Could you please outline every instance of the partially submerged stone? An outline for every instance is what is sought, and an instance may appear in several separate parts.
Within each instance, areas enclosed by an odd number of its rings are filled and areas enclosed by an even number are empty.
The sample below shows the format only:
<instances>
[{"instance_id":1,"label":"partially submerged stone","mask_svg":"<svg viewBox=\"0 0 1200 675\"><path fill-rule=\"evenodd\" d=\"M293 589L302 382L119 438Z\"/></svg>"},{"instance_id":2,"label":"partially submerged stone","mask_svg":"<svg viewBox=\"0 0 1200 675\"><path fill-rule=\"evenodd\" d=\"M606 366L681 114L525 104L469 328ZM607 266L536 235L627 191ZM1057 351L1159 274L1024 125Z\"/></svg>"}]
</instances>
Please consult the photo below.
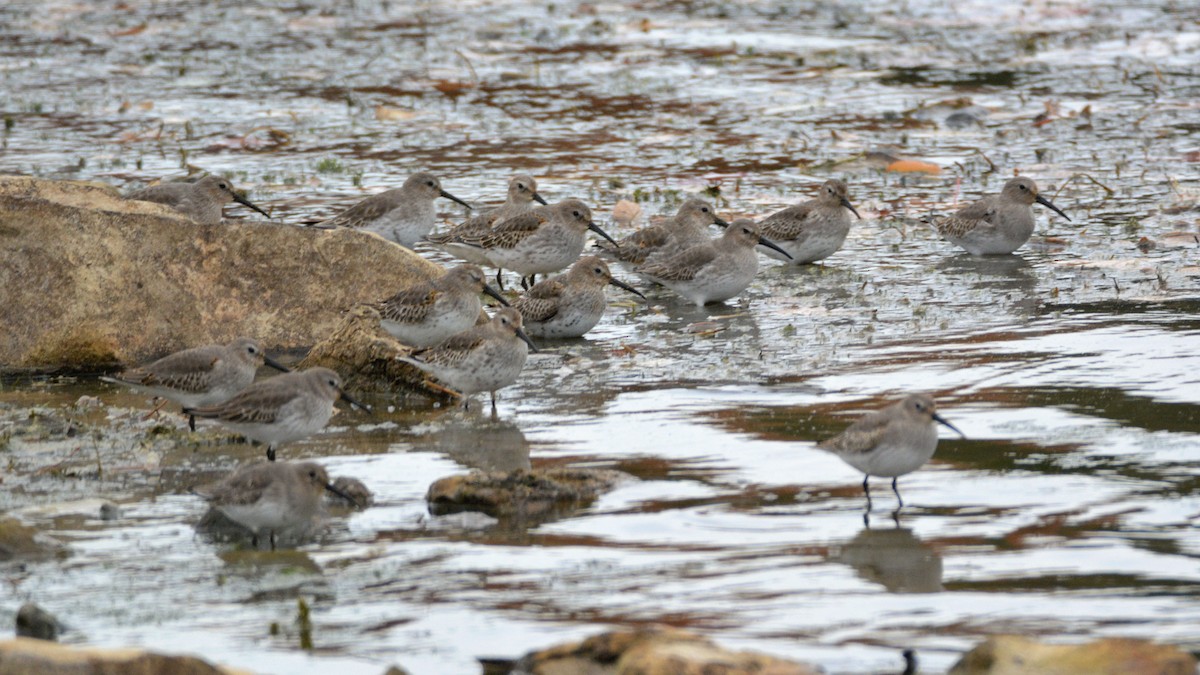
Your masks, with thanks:
<instances>
[{"instance_id":1,"label":"partially submerged stone","mask_svg":"<svg viewBox=\"0 0 1200 675\"><path fill-rule=\"evenodd\" d=\"M950 671L950 675L1078 675L1084 673L1091 675L1195 675L1198 662L1192 655L1176 647L1139 639L1107 638L1083 644L1049 644L1024 636L1002 635L990 637L962 657Z\"/></svg>"},{"instance_id":2,"label":"partially submerged stone","mask_svg":"<svg viewBox=\"0 0 1200 675\"><path fill-rule=\"evenodd\" d=\"M55 616L34 603L28 602L19 608L15 620L16 636L51 641L56 641L61 630L61 624Z\"/></svg>"},{"instance_id":3,"label":"partially submerged stone","mask_svg":"<svg viewBox=\"0 0 1200 675\"><path fill-rule=\"evenodd\" d=\"M39 675L248 675L248 671L229 669L216 666L196 657L164 655L135 649L109 649L74 647L37 639L19 637L13 639L0 641L0 675L35 673Z\"/></svg>"},{"instance_id":4,"label":"partially submerged stone","mask_svg":"<svg viewBox=\"0 0 1200 675\"><path fill-rule=\"evenodd\" d=\"M180 349L229 340L240 335L254 336L267 351L306 349L327 336L342 320L342 313L357 304L381 299L392 291L439 274L441 268L409 250L369 233L351 229L319 230L275 223L227 221L219 225L201 226L163 205L120 198L114 191L85 184L0 175L0 287L5 289L0 315L6 338L0 341L0 370L84 370L143 362Z\"/></svg>"},{"instance_id":5,"label":"partially submerged stone","mask_svg":"<svg viewBox=\"0 0 1200 675\"><path fill-rule=\"evenodd\" d=\"M711 673L726 675L816 675L821 672L817 667L756 652L727 650L706 638L685 631L670 629L645 629L634 631L614 631L591 637L584 640L529 653L517 662L514 671L534 675L704 675Z\"/></svg>"},{"instance_id":6,"label":"partially submerged stone","mask_svg":"<svg viewBox=\"0 0 1200 675\"><path fill-rule=\"evenodd\" d=\"M479 511L500 519L524 518L533 519L546 519L555 517L566 511L588 505L600 495L628 476L618 471L593 469L551 468L547 469L521 469L505 472L489 472L475 471L439 479L430 486L427 496L431 512L438 515L463 511Z\"/></svg>"},{"instance_id":7,"label":"partially submerged stone","mask_svg":"<svg viewBox=\"0 0 1200 675\"><path fill-rule=\"evenodd\" d=\"M39 532L36 528L25 524L13 518L0 518L0 562L25 558L42 558L61 554L65 554L65 550L58 544Z\"/></svg>"}]
</instances>

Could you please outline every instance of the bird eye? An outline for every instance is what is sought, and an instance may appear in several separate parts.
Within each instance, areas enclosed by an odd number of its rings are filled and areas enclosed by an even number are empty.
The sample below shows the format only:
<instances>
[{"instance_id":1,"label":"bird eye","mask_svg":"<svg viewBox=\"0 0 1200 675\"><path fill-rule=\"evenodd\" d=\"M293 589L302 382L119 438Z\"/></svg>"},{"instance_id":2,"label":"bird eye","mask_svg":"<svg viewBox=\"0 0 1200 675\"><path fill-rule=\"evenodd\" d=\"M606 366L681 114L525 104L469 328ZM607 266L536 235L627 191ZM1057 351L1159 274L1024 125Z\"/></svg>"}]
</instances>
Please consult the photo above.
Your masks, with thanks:
<instances>
[{"instance_id":1,"label":"bird eye","mask_svg":"<svg viewBox=\"0 0 1200 675\"><path fill-rule=\"evenodd\" d=\"M255 347L251 346L249 347L248 348L248 352L251 354L255 354L257 351Z\"/></svg>"},{"instance_id":2,"label":"bird eye","mask_svg":"<svg viewBox=\"0 0 1200 675\"><path fill-rule=\"evenodd\" d=\"M434 181L427 181L427 185L431 187L434 187L435 185Z\"/></svg>"},{"instance_id":3,"label":"bird eye","mask_svg":"<svg viewBox=\"0 0 1200 675\"><path fill-rule=\"evenodd\" d=\"M577 211L573 211L573 216L578 218L579 216L580 218L580 213Z\"/></svg>"},{"instance_id":4,"label":"bird eye","mask_svg":"<svg viewBox=\"0 0 1200 675\"><path fill-rule=\"evenodd\" d=\"M521 183L518 183L517 185L520 190L524 190L527 189L525 185Z\"/></svg>"},{"instance_id":5,"label":"bird eye","mask_svg":"<svg viewBox=\"0 0 1200 675\"><path fill-rule=\"evenodd\" d=\"M710 211L708 207L702 207L701 210L702 212L707 213Z\"/></svg>"},{"instance_id":6,"label":"bird eye","mask_svg":"<svg viewBox=\"0 0 1200 675\"><path fill-rule=\"evenodd\" d=\"M228 189L228 184L224 183L219 183L218 185L219 189L225 190Z\"/></svg>"},{"instance_id":7,"label":"bird eye","mask_svg":"<svg viewBox=\"0 0 1200 675\"><path fill-rule=\"evenodd\" d=\"M327 381L329 385L336 388L337 387L337 383L335 380L331 379Z\"/></svg>"},{"instance_id":8,"label":"bird eye","mask_svg":"<svg viewBox=\"0 0 1200 675\"><path fill-rule=\"evenodd\" d=\"M1028 189L1027 188L1024 184L1020 184L1018 185L1019 189L1020 189L1024 191Z\"/></svg>"}]
</instances>

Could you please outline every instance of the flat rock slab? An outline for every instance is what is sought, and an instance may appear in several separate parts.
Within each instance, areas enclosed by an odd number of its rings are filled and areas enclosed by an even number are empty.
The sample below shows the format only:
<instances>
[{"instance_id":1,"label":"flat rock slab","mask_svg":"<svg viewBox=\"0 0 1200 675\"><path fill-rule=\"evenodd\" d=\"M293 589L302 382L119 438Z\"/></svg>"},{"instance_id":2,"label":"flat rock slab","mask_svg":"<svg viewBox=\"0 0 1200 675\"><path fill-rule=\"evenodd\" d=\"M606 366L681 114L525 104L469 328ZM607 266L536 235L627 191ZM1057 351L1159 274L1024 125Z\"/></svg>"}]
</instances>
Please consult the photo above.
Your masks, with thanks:
<instances>
[{"instance_id":1,"label":"flat rock slab","mask_svg":"<svg viewBox=\"0 0 1200 675\"><path fill-rule=\"evenodd\" d=\"M236 675L249 673L247 671L227 669L212 665L196 657L163 655L135 649L107 649L72 647L30 638L17 638L0 642L0 675L22 675L33 673L40 675Z\"/></svg>"},{"instance_id":2,"label":"flat rock slab","mask_svg":"<svg viewBox=\"0 0 1200 675\"><path fill-rule=\"evenodd\" d=\"M229 340L241 335L254 337L269 351L307 349L330 334L343 318L343 313L360 303L379 300L407 285L439 275L441 268L409 250L370 233L344 229L326 231L261 221L227 221L221 225L201 226L166 206L124 199L105 186L0 175L0 326L0 371L45 370L86 370L143 362L180 349Z\"/></svg>"},{"instance_id":3,"label":"flat rock slab","mask_svg":"<svg viewBox=\"0 0 1200 675\"><path fill-rule=\"evenodd\" d=\"M948 672L953 675L1195 675L1198 662L1192 655L1174 646L1137 639L1107 638L1083 644L1048 644L1025 636L1001 635L988 638L969 652Z\"/></svg>"},{"instance_id":4,"label":"flat rock slab","mask_svg":"<svg viewBox=\"0 0 1200 675\"><path fill-rule=\"evenodd\" d=\"M531 675L706 675L713 673L724 675L818 675L822 670L806 664L782 659L757 652L735 651L723 648L708 639L685 631L666 629L648 629L633 631L615 631L591 637L584 640L530 653L517 662L514 671Z\"/></svg>"},{"instance_id":5,"label":"flat rock slab","mask_svg":"<svg viewBox=\"0 0 1200 675\"><path fill-rule=\"evenodd\" d=\"M428 488L427 497L431 512L437 515L467 511L479 511L496 518L538 521L552 519L568 511L585 506L629 476L618 471L594 469L549 468L486 472L478 471L450 476L436 481Z\"/></svg>"}]
</instances>

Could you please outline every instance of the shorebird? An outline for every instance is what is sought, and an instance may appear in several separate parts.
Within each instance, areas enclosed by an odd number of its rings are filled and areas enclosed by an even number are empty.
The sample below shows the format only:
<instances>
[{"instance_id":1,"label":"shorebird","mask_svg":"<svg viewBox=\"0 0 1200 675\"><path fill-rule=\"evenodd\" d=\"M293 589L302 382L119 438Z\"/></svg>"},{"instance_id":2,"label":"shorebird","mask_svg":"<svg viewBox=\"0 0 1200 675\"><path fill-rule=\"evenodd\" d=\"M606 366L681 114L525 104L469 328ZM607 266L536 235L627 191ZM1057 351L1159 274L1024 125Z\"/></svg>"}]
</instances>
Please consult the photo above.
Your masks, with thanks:
<instances>
[{"instance_id":1,"label":"shorebird","mask_svg":"<svg viewBox=\"0 0 1200 675\"><path fill-rule=\"evenodd\" d=\"M313 226L322 229L332 229L337 227L358 228L369 230L409 248L426 236L435 225L436 213L434 202L439 197L450 199L470 209L470 205L441 188L439 180L429 172L419 172L409 177L400 188L391 189L371 196L355 204L336 216Z\"/></svg>"},{"instance_id":2,"label":"shorebird","mask_svg":"<svg viewBox=\"0 0 1200 675\"><path fill-rule=\"evenodd\" d=\"M506 306L510 305L501 294L487 284L482 269L475 264L463 264L452 269L436 279L420 282L401 291L376 305L381 317L381 326L389 333L405 344L420 348L432 346L475 325L482 307L479 296L482 291Z\"/></svg>"},{"instance_id":3,"label":"shorebird","mask_svg":"<svg viewBox=\"0 0 1200 675\"><path fill-rule=\"evenodd\" d=\"M893 490L899 502L897 513L904 505L898 489L898 477L913 472L928 462L936 450L938 439L936 424L942 424L965 438L963 433L937 413L934 400L925 394L913 394L880 410L866 414L838 435L819 443L818 447L833 453L852 467L864 473L863 487L867 500L867 511L871 511L871 500L868 481L871 476L891 477Z\"/></svg>"},{"instance_id":4,"label":"shorebird","mask_svg":"<svg viewBox=\"0 0 1200 675\"><path fill-rule=\"evenodd\" d=\"M847 211L862 219L848 198L848 188L842 180L830 179L822 185L816 198L784 209L769 216L759 223L762 235L777 244L791 256L790 260L768 247L760 246L758 251L772 258L798 265L818 261L831 255L841 248L849 231L851 221Z\"/></svg>"},{"instance_id":5,"label":"shorebird","mask_svg":"<svg viewBox=\"0 0 1200 675\"><path fill-rule=\"evenodd\" d=\"M724 227L728 226L727 222L718 217L712 205L702 199L690 198L681 205L675 216L661 223L645 227L618 241L619 247L597 242L595 246L601 250L601 255L631 266L643 264L653 257L668 257L682 251L691 246L708 240L708 226L714 224Z\"/></svg>"},{"instance_id":6,"label":"shorebird","mask_svg":"<svg viewBox=\"0 0 1200 675\"><path fill-rule=\"evenodd\" d=\"M565 274L538 282L512 305L521 313L525 330L531 337L548 338L569 338L582 336L597 324L606 307L604 287L608 285L619 287L645 299L639 291L612 276L607 265L597 256L585 256L577 261Z\"/></svg>"},{"instance_id":7,"label":"shorebird","mask_svg":"<svg viewBox=\"0 0 1200 675\"><path fill-rule=\"evenodd\" d=\"M476 240L490 232L496 223L508 218L525 213L534 208L533 201L546 206L547 202L537 193L537 183L531 175L519 174L509 180L506 200L504 204L475 216L441 234L427 235L426 240L445 251L468 262L483 266L490 266L491 262L482 251L456 241L461 237L471 240Z\"/></svg>"},{"instance_id":8,"label":"shorebird","mask_svg":"<svg viewBox=\"0 0 1200 675\"><path fill-rule=\"evenodd\" d=\"M411 355L400 359L433 376L443 384L461 393L464 397L464 409L467 404L466 397L479 392L489 391L493 409L495 409L495 392L514 383L522 370L529 351L538 351L523 329L522 315L514 308L501 308L487 324L477 326L452 337L433 347L414 351Z\"/></svg>"},{"instance_id":9,"label":"shorebird","mask_svg":"<svg viewBox=\"0 0 1200 675\"><path fill-rule=\"evenodd\" d=\"M590 209L580 200L569 199L549 206L539 207L497 223L490 232L480 236L460 237L455 241L481 252L497 267L518 272L522 277L522 287L527 289L537 274L556 272L567 267L579 257L583 249L585 232L590 229L615 244L610 236L592 221Z\"/></svg>"},{"instance_id":10,"label":"shorebird","mask_svg":"<svg viewBox=\"0 0 1200 675\"><path fill-rule=\"evenodd\" d=\"M231 398L251 384L259 367L265 364L284 373L290 370L264 354L257 342L250 338L241 337L226 345L214 344L176 352L146 365L123 371L113 377L100 377L105 381L128 386L138 391L177 402L185 408L203 407L219 404ZM195 431L195 418L189 415L189 427Z\"/></svg>"},{"instance_id":11,"label":"shorebird","mask_svg":"<svg viewBox=\"0 0 1200 675\"><path fill-rule=\"evenodd\" d=\"M269 214L251 202L234 189L230 181L218 175L209 174L195 182L166 182L132 191L124 196L128 199L152 202L167 205L182 213L201 225L214 225L222 222L224 205L234 201L250 208L269 218Z\"/></svg>"},{"instance_id":12,"label":"shorebird","mask_svg":"<svg viewBox=\"0 0 1200 675\"><path fill-rule=\"evenodd\" d=\"M1048 199L1040 195L1036 183L1028 177L1017 177L1006 182L999 194L986 196L952 215L933 219L932 224L943 238L977 256L1009 254L1024 245L1031 237L1035 224L1035 218L1031 207L1034 202L1044 205L1070 222L1069 217Z\"/></svg>"},{"instance_id":13,"label":"shorebird","mask_svg":"<svg viewBox=\"0 0 1200 675\"><path fill-rule=\"evenodd\" d=\"M758 269L758 261L755 247L760 244L781 251L777 245L761 236L757 226L749 219L737 219L729 226L721 237L691 247L673 256L655 259L635 268L635 272L654 282L669 288L698 306L730 299L738 295L750 285Z\"/></svg>"},{"instance_id":14,"label":"shorebird","mask_svg":"<svg viewBox=\"0 0 1200 675\"><path fill-rule=\"evenodd\" d=\"M287 373L252 385L224 403L207 407L185 408L184 412L203 419L210 419L247 438L267 445L267 459L274 462L276 448L282 444L302 439L317 432L326 426L333 413L334 402L340 398L351 404L369 412L370 408L354 400L342 390L342 378L335 372L326 368L312 368L304 371Z\"/></svg>"},{"instance_id":15,"label":"shorebird","mask_svg":"<svg viewBox=\"0 0 1200 675\"><path fill-rule=\"evenodd\" d=\"M241 468L220 482L209 486L193 489L194 493L206 499L212 507L251 532L253 545L257 548L259 536L265 533L269 536L270 548L274 550L277 537L303 536L309 532L322 509L321 498L324 492L329 492L355 505L355 499L330 482L327 472L321 465L314 462L259 462Z\"/></svg>"}]
</instances>

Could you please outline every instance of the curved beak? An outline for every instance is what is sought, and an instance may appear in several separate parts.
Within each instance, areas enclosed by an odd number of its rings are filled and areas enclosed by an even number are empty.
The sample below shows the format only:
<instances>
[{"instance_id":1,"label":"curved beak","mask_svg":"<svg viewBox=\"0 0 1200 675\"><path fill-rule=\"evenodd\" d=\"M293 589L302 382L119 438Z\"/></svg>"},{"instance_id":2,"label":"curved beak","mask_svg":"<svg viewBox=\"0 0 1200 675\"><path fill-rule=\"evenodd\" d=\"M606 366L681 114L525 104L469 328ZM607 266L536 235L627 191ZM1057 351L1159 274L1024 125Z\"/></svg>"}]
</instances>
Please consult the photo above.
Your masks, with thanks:
<instances>
[{"instance_id":1,"label":"curved beak","mask_svg":"<svg viewBox=\"0 0 1200 675\"><path fill-rule=\"evenodd\" d=\"M616 247L619 248L619 244L614 240L603 230L597 225L593 222L589 222L587 227L601 236L610 242Z\"/></svg>"},{"instance_id":2,"label":"curved beak","mask_svg":"<svg viewBox=\"0 0 1200 675\"><path fill-rule=\"evenodd\" d=\"M794 259L789 253L767 238L760 236L759 239L759 244L776 251L786 256L789 260Z\"/></svg>"},{"instance_id":3,"label":"curved beak","mask_svg":"<svg viewBox=\"0 0 1200 675\"><path fill-rule=\"evenodd\" d=\"M1052 210L1070 222L1071 220L1066 214L1057 207L1049 200L1039 194L1035 197L1035 201L1043 205Z\"/></svg>"},{"instance_id":4,"label":"curved beak","mask_svg":"<svg viewBox=\"0 0 1200 675\"><path fill-rule=\"evenodd\" d=\"M353 407L356 407L370 414L372 412L372 408L352 398L343 389L338 389L340 398L348 403Z\"/></svg>"},{"instance_id":5,"label":"curved beak","mask_svg":"<svg viewBox=\"0 0 1200 675\"><path fill-rule=\"evenodd\" d=\"M539 352L536 346L525 332L520 328L516 328L515 333L518 337L524 341L529 347L531 352Z\"/></svg>"},{"instance_id":6,"label":"curved beak","mask_svg":"<svg viewBox=\"0 0 1200 675\"><path fill-rule=\"evenodd\" d=\"M507 307L511 305L496 289L485 283L482 291L487 295L499 301L503 306Z\"/></svg>"},{"instance_id":7,"label":"curved beak","mask_svg":"<svg viewBox=\"0 0 1200 675\"><path fill-rule=\"evenodd\" d=\"M862 217L857 211L847 197L841 197L840 200L840 204L844 207L850 210L861 221Z\"/></svg>"},{"instance_id":8,"label":"curved beak","mask_svg":"<svg viewBox=\"0 0 1200 675\"><path fill-rule=\"evenodd\" d=\"M613 286L617 287L632 293L645 300L645 296L635 288L615 278L610 278L608 283Z\"/></svg>"},{"instance_id":9,"label":"curved beak","mask_svg":"<svg viewBox=\"0 0 1200 675\"><path fill-rule=\"evenodd\" d=\"M547 205L548 203L541 195L535 192L531 195L533 199L540 204Z\"/></svg>"},{"instance_id":10,"label":"curved beak","mask_svg":"<svg viewBox=\"0 0 1200 675\"><path fill-rule=\"evenodd\" d=\"M356 508L360 508L360 506L355 499L331 483L324 484L324 488L331 493L336 495L349 502Z\"/></svg>"},{"instance_id":11,"label":"curved beak","mask_svg":"<svg viewBox=\"0 0 1200 675\"><path fill-rule=\"evenodd\" d=\"M451 194L444 190L440 190L440 195L441 197L449 199L462 205L468 209L474 209L471 205L455 196Z\"/></svg>"},{"instance_id":12,"label":"curved beak","mask_svg":"<svg viewBox=\"0 0 1200 675\"><path fill-rule=\"evenodd\" d=\"M248 200L247 198L236 192L233 192L233 198L236 202L262 214L268 218L272 218L270 214Z\"/></svg>"},{"instance_id":13,"label":"curved beak","mask_svg":"<svg viewBox=\"0 0 1200 675\"><path fill-rule=\"evenodd\" d=\"M713 217L713 224L723 227L728 227L730 223L720 218L714 214Z\"/></svg>"},{"instance_id":14,"label":"curved beak","mask_svg":"<svg viewBox=\"0 0 1200 675\"><path fill-rule=\"evenodd\" d=\"M933 413L932 417L934 421L941 424L958 433L961 437L966 438L965 434L957 428L950 423L944 418L940 415L936 413Z\"/></svg>"},{"instance_id":15,"label":"curved beak","mask_svg":"<svg viewBox=\"0 0 1200 675\"><path fill-rule=\"evenodd\" d=\"M272 368L282 372L290 372L290 369L284 366L277 361L268 356L264 355L264 364Z\"/></svg>"}]
</instances>

